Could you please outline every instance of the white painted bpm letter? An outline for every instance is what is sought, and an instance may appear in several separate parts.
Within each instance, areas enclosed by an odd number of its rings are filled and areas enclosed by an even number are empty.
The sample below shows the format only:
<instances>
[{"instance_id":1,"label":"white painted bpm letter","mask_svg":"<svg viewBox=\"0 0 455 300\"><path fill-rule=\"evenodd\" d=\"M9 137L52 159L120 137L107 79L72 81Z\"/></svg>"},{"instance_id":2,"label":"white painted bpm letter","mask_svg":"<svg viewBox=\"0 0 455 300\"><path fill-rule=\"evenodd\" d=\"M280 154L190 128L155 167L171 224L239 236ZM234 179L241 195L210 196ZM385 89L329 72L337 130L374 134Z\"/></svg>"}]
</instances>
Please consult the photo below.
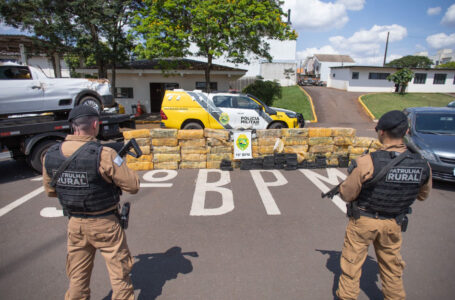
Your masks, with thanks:
<instances>
[{"instance_id":1,"label":"white painted bpm letter","mask_svg":"<svg viewBox=\"0 0 455 300\"><path fill-rule=\"evenodd\" d=\"M146 181L151 182L158 182L156 183L142 183L141 182L140 187L172 187L174 183L163 183L161 182L167 181L173 179L178 175L177 171L173 170L151 170L153 171L149 171L143 175L143 179ZM166 175L162 177L155 177L155 175L160 173L165 173Z\"/></svg>"},{"instance_id":2,"label":"white painted bpm letter","mask_svg":"<svg viewBox=\"0 0 455 300\"><path fill-rule=\"evenodd\" d=\"M200 169L197 177L196 186L193 198L192 207L190 213L191 216L210 216L226 214L234 209L233 195L232 190L221 186L231 183L230 179L229 172L225 171L209 169ZM221 194L222 198L222 203L220 207L214 208L205 208L206 193L210 191L211 192L217 192ZM209 172L212 173L220 173L220 179L215 182L207 182Z\"/></svg>"},{"instance_id":3,"label":"white painted bpm letter","mask_svg":"<svg viewBox=\"0 0 455 300\"><path fill-rule=\"evenodd\" d=\"M284 176L277 170L251 170L250 172L257 188L264 206L268 215L280 215L281 213L268 187L275 186L281 186L287 184L288 182ZM274 174L276 181L270 182L265 182L261 174L263 172L268 172Z\"/></svg>"},{"instance_id":4,"label":"white painted bpm letter","mask_svg":"<svg viewBox=\"0 0 455 300\"><path fill-rule=\"evenodd\" d=\"M328 192L331 189L325 185L322 181L326 181L325 182L335 186L335 185L339 184L338 177L345 181L346 175L337 169L335 168L327 168L327 177L310 170L306 169L300 169L301 172L315 185L324 193ZM346 203L338 196L333 196L332 202L340 208L340 210L346 213Z\"/></svg>"}]
</instances>

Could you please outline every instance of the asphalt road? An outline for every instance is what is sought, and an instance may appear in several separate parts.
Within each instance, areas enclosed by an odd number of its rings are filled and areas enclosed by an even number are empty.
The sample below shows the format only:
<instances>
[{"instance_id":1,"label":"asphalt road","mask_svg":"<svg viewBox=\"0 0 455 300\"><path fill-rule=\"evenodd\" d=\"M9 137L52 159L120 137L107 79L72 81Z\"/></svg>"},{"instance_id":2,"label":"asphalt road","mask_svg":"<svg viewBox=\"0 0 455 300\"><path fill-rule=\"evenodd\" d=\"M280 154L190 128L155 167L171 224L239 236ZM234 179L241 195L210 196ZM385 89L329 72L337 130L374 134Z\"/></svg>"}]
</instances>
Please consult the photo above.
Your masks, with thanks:
<instances>
[{"instance_id":1,"label":"asphalt road","mask_svg":"<svg viewBox=\"0 0 455 300\"><path fill-rule=\"evenodd\" d=\"M314 105L316 114L318 119L318 123L312 123L308 126L321 127L352 127L357 129L357 136L368 136L375 137L376 135L374 130L375 124L367 115L357 100L359 96L366 93L356 93L330 88L318 86L305 86L304 88L312 98Z\"/></svg>"},{"instance_id":2,"label":"asphalt road","mask_svg":"<svg viewBox=\"0 0 455 300\"><path fill-rule=\"evenodd\" d=\"M343 176L345 169L273 171L240 171L227 172L200 170L187 170L159 172L140 172L142 187L137 196L125 195L122 201L132 201L130 225L127 234L129 246L135 259L132 275L136 296L143 299L332 299L340 272L339 259L347 220L340 206L329 200L320 198L320 193L335 185ZM40 177L28 170L24 164L8 160L0 162L0 282L0 299L62 299L68 283L65 274L66 240L66 218L61 216L58 200L46 197L41 190ZM455 289L452 278L455 267L455 236L452 231L455 226L455 187L447 184L437 184L428 201L415 203L408 231L404 234L403 257L407 264L404 280L409 299L455 299ZM371 248L363 270L360 299L382 299L377 264ZM91 281L92 299L109 299L110 287L106 269L102 257L97 255ZM11 203L19 204L18 199L22 203L10 211Z\"/></svg>"}]
</instances>

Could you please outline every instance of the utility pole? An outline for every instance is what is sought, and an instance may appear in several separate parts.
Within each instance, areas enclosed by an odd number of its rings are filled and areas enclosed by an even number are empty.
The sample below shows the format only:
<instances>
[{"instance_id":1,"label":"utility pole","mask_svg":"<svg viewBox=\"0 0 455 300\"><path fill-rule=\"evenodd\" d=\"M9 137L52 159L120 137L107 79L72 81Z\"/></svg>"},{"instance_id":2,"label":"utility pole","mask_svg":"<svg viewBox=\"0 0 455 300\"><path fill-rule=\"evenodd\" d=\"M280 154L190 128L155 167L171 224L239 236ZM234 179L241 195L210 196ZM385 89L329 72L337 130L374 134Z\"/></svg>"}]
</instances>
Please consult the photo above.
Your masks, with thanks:
<instances>
[{"instance_id":1,"label":"utility pole","mask_svg":"<svg viewBox=\"0 0 455 300\"><path fill-rule=\"evenodd\" d=\"M383 67L385 66L387 53L388 48L389 36L390 32L388 32L387 37L385 50L383 63Z\"/></svg>"}]
</instances>

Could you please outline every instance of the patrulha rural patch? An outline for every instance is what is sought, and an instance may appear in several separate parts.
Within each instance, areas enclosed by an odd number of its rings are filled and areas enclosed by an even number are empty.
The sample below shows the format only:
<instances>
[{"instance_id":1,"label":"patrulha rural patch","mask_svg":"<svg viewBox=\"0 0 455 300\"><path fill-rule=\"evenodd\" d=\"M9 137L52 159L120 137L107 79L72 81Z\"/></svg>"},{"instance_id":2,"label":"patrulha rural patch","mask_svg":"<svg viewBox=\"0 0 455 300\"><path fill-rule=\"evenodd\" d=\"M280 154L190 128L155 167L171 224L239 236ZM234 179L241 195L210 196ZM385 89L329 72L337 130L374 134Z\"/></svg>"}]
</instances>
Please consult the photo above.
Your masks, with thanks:
<instances>
[{"instance_id":1,"label":"patrulha rural patch","mask_svg":"<svg viewBox=\"0 0 455 300\"><path fill-rule=\"evenodd\" d=\"M401 183L420 183L423 169L422 168L406 167L404 168L392 168L387 174L386 178L386 182Z\"/></svg>"}]
</instances>

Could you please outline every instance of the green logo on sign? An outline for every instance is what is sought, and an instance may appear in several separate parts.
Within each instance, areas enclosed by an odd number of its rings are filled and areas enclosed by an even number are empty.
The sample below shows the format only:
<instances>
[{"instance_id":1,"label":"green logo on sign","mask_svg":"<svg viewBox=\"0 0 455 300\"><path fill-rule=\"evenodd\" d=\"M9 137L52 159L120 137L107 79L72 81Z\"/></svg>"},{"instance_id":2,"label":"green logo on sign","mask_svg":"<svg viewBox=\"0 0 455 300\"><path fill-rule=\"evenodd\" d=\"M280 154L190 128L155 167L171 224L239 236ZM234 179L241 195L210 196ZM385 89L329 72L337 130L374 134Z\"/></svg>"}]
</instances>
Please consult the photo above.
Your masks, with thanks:
<instances>
[{"instance_id":1,"label":"green logo on sign","mask_svg":"<svg viewBox=\"0 0 455 300\"><path fill-rule=\"evenodd\" d=\"M226 113L221 113L220 117L219 118L220 123L223 125L227 125L229 122L229 115Z\"/></svg>"},{"instance_id":2,"label":"green logo on sign","mask_svg":"<svg viewBox=\"0 0 455 300\"><path fill-rule=\"evenodd\" d=\"M240 134L237 139L236 144L239 149L243 151L247 149L249 145L249 141L248 137L244 134Z\"/></svg>"}]
</instances>

